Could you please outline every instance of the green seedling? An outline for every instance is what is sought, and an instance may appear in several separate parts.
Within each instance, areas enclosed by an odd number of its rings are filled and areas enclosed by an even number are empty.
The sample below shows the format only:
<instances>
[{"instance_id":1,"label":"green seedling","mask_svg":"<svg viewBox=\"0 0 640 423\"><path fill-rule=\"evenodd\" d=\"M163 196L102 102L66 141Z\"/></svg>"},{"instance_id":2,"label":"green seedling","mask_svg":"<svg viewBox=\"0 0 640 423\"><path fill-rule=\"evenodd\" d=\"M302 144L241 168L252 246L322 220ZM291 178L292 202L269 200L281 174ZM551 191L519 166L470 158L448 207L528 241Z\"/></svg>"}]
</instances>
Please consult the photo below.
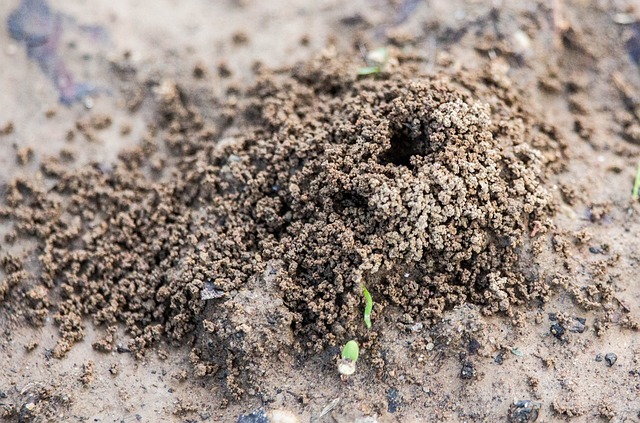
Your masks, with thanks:
<instances>
[{"instance_id":1,"label":"green seedling","mask_svg":"<svg viewBox=\"0 0 640 423\"><path fill-rule=\"evenodd\" d=\"M363 294L365 298L366 303L365 304L364 318L365 324L366 325L369 330L372 326L371 321L371 315L373 304L372 297L367 288L363 286Z\"/></svg>"},{"instance_id":2,"label":"green seedling","mask_svg":"<svg viewBox=\"0 0 640 423\"><path fill-rule=\"evenodd\" d=\"M359 353L359 348L358 343L354 340L349 340L344 346L341 353L341 358L338 363L338 370L341 375L345 376L349 376L355 373L356 367L356 363L358 359Z\"/></svg>"},{"instance_id":3,"label":"green seedling","mask_svg":"<svg viewBox=\"0 0 640 423\"><path fill-rule=\"evenodd\" d=\"M358 69L358 75L361 76L374 75L380 73L382 69L387 62L389 58L388 49L384 48L379 48L368 53L366 59L368 66L362 67Z\"/></svg>"},{"instance_id":4,"label":"green seedling","mask_svg":"<svg viewBox=\"0 0 640 423\"><path fill-rule=\"evenodd\" d=\"M637 201L639 197L640 185L640 161L637 168L637 170L632 193L632 200Z\"/></svg>"},{"instance_id":5,"label":"green seedling","mask_svg":"<svg viewBox=\"0 0 640 423\"><path fill-rule=\"evenodd\" d=\"M338 363L338 372L342 375L343 379L355 373L357 360L359 355L359 348L358 343L354 340L349 340L344 346L341 353L341 357ZM367 328L371 328L371 314L373 306L373 301L371 295L365 286L362 286L363 292L365 299L364 321Z\"/></svg>"},{"instance_id":6,"label":"green seedling","mask_svg":"<svg viewBox=\"0 0 640 423\"><path fill-rule=\"evenodd\" d=\"M344 359L349 360L355 363L358 359L359 355L359 348L358 343L354 340L349 340L345 345L342 350L341 356L343 360Z\"/></svg>"},{"instance_id":7,"label":"green seedling","mask_svg":"<svg viewBox=\"0 0 640 423\"><path fill-rule=\"evenodd\" d=\"M380 73L381 69L380 66L365 66L367 67L363 67L359 68L357 74L360 76L364 76L376 74Z\"/></svg>"}]
</instances>

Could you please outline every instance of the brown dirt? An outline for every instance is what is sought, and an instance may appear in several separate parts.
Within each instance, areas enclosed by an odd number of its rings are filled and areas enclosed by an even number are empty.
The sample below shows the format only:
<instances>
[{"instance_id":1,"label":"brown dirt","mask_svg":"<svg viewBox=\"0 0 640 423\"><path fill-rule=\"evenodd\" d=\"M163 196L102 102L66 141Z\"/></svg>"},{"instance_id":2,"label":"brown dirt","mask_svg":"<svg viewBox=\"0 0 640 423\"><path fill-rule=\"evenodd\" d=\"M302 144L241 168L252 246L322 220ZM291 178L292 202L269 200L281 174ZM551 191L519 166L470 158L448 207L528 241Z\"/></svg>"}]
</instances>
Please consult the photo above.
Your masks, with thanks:
<instances>
[{"instance_id":1,"label":"brown dirt","mask_svg":"<svg viewBox=\"0 0 640 423\"><path fill-rule=\"evenodd\" d=\"M402 63L372 78L357 78L357 65L343 57L319 58L290 72L262 75L238 104L222 106L225 123L209 125L174 84L160 84L159 133L153 128L148 135L164 141L173 161L158 169L153 164L162 157L153 141L124 152L111 170L93 166L66 171L57 159L42 163L53 188L16 179L6 188L6 205L0 212L13 223L17 237L34 236L42 252L37 258L39 272L30 275L13 256L6 256L4 268L12 285L43 281L27 290L31 322L43 324L52 298L57 298L54 317L61 335L52 356L62 358L76 341L83 339L83 317L105 326L123 324L134 339L128 347L139 355L163 337L171 341L209 345L195 349L197 371L212 374L227 366L229 388L240 396L245 386L260 387L258 372L278 354L290 354L343 344L353 336L375 339L375 334L361 330L362 286L367 284L378 304L374 318L383 314L386 304L399 306L409 317L431 324L443 311L465 303L481 304L483 313L512 312L512 306L546 296L546 281L534 264L536 260L529 233L548 227L550 194L540 185L544 157L533 145L546 150L557 148L515 92L500 85L501 80L487 72L419 77L414 61L401 56L391 58ZM109 118L94 115L87 127L99 130L108 127ZM473 97L493 95L491 106ZM112 345L103 340L96 345L109 352Z\"/></svg>"},{"instance_id":2,"label":"brown dirt","mask_svg":"<svg viewBox=\"0 0 640 423\"><path fill-rule=\"evenodd\" d=\"M429 18L419 6L411 17L401 14L411 2L400 2L397 21L385 22L375 10L326 25L359 26L348 39L371 43L384 31L390 56L377 75L357 76L364 63L350 47L333 45L294 65L271 67L255 64L251 84L227 80L235 74L225 59L210 65L198 58L191 67L179 60L167 67L145 69L127 54L113 58L107 77L117 92L116 105L91 112L44 109L45 122L67 139L52 155L43 147L20 143L25 121L7 122L0 136L14 160L1 193L0 302L7 335L5 367L30 366L0 374L3 417L20 421L57 421L80 415L104 418L188 419L235 421L241 410L286 408L312 421L522 421L529 399L542 420L629 421L638 418L639 345L637 339L640 295L632 281L636 265L637 205L628 196L640 151L635 144L634 90L640 79L625 55L625 43L615 38L620 32L599 7L559 2L535 9L470 9L461 22ZM334 366L339 347L354 338L363 347L356 377L340 383ZM256 33L235 29L225 34L230 56L260 40ZM91 403L102 390L123 403L110 414L98 411ZM363 323L363 284L371 291L375 303L370 330ZM101 137L114 137L127 146L105 148L118 158L100 159ZM137 376L150 363L162 368L158 376ZM147 390L166 386L177 401ZM145 399L161 405L162 410L145 411ZM299 49L308 48L309 37L301 32ZM264 12L242 5L248 15ZM438 42L436 52L420 48ZM131 352L135 358L115 358Z\"/></svg>"}]
</instances>

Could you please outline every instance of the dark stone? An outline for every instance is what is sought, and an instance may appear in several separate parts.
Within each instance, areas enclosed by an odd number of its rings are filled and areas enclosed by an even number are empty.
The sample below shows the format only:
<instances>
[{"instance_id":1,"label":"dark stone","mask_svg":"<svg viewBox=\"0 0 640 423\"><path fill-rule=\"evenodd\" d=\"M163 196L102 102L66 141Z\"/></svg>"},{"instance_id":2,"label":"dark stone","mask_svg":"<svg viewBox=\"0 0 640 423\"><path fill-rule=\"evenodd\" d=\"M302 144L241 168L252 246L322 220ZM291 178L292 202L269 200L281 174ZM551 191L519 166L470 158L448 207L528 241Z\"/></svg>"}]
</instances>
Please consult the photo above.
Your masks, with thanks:
<instances>
[{"instance_id":1,"label":"dark stone","mask_svg":"<svg viewBox=\"0 0 640 423\"><path fill-rule=\"evenodd\" d=\"M395 388L390 388L387 392L388 408L388 412L391 413L395 413L399 408L402 404L402 400L400 396L398 394L398 390Z\"/></svg>"},{"instance_id":2,"label":"dark stone","mask_svg":"<svg viewBox=\"0 0 640 423\"><path fill-rule=\"evenodd\" d=\"M601 246L590 246L589 249L590 253L595 254L604 254L604 251Z\"/></svg>"},{"instance_id":3,"label":"dark stone","mask_svg":"<svg viewBox=\"0 0 640 423\"><path fill-rule=\"evenodd\" d=\"M123 345L119 343L116 347L116 352L121 353L131 353L131 350Z\"/></svg>"},{"instance_id":4,"label":"dark stone","mask_svg":"<svg viewBox=\"0 0 640 423\"><path fill-rule=\"evenodd\" d=\"M511 404L509 409L508 420L511 423L523 423L534 422L537 420L541 404L539 403L528 400L521 400Z\"/></svg>"},{"instance_id":5,"label":"dark stone","mask_svg":"<svg viewBox=\"0 0 640 423\"><path fill-rule=\"evenodd\" d=\"M501 352L497 354L494 360L496 364L501 365L504 363L505 352L503 351L501 351Z\"/></svg>"},{"instance_id":6,"label":"dark stone","mask_svg":"<svg viewBox=\"0 0 640 423\"><path fill-rule=\"evenodd\" d=\"M556 323L552 325L551 324L550 330L551 334L553 334L556 338L560 340L564 340L565 328L560 323Z\"/></svg>"},{"instance_id":7,"label":"dark stone","mask_svg":"<svg viewBox=\"0 0 640 423\"><path fill-rule=\"evenodd\" d=\"M595 361L598 362L602 362L603 360L603 355L599 353L598 353L595 358Z\"/></svg>"},{"instance_id":8,"label":"dark stone","mask_svg":"<svg viewBox=\"0 0 640 423\"><path fill-rule=\"evenodd\" d=\"M461 370L460 377L463 379L471 379L475 377L477 373L473 363L466 361L468 362L464 362Z\"/></svg>"},{"instance_id":9,"label":"dark stone","mask_svg":"<svg viewBox=\"0 0 640 423\"><path fill-rule=\"evenodd\" d=\"M469 353L474 355L478 353L479 349L482 347L478 340L474 338L473 338L469 341L468 348Z\"/></svg>"},{"instance_id":10,"label":"dark stone","mask_svg":"<svg viewBox=\"0 0 640 423\"><path fill-rule=\"evenodd\" d=\"M604 358L605 360L605 361L609 367L613 366L616 363L617 359L617 355L614 353L607 353Z\"/></svg>"},{"instance_id":11,"label":"dark stone","mask_svg":"<svg viewBox=\"0 0 640 423\"><path fill-rule=\"evenodd\" d=\"M36 400L34 397L30 396L26 402L21 405L18 417L18 422L21 423L34 422L37 416L33 411L35 408Z\"/></svg>"},{"instance_id":12,"label":"dark stone","mask_svg":"<svg viewBox=\"0 0 640 423\"><path fill-rule=\"evenodd\" d=\"M242 415L238 418L237 423L270 423L267 414L266 416L265 409L261 408L256 410L251 413L246 415Z\"/></svg>"}]
</instances>

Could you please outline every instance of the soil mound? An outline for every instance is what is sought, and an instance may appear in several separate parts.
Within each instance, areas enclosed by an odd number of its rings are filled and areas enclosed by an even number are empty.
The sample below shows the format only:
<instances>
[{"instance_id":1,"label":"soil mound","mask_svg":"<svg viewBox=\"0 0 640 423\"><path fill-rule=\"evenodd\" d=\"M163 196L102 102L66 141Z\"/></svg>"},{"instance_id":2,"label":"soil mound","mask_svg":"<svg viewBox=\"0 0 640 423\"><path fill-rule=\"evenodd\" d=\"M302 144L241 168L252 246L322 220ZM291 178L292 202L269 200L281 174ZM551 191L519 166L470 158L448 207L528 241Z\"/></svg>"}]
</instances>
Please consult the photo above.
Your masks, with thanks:
<instances>
[{"instance_id":1,"label":"soil mound","mask_svg":"<svg viewBox=\"0 0 640 423\"><path fill-rule=\"evenodd\" d=\"M0 215L14 219L16 233L37 238L39 269L28 273L19 261L5 254L3 264L11 286L3 288L4 296L27 298L35 321L53 304L62 337L53 354L61 356L81 337L84 315L105 326L124 324L135 340L129 347L139 353L158 339L193 343L196 372L204 376L224 368L230 388L254 383L264 361L293 347L320 350L362 332L362 285L375 297L374 322L386 305L396 306L413 318L427 320L458 304L474 303L487 313L509 310L512 305L545 295L545 283L537 273L529 233L546 224L551 200L542 183L543 169L561 154L551 130L535 120L506 80L488 71L419 76L412 61L364 79L357 76L357 64L342 60L321 58L288 71L264 74L238 103L230 103L208 124L183 92L171 83L160 86L160 131L154 130L141 146L124 153L112 168L100 164L73 171L49 165L47 174L55 181L52 190L26 180L10 183ZM114 349L113 330L95 348Z\"/></svg>"}]
</instances>

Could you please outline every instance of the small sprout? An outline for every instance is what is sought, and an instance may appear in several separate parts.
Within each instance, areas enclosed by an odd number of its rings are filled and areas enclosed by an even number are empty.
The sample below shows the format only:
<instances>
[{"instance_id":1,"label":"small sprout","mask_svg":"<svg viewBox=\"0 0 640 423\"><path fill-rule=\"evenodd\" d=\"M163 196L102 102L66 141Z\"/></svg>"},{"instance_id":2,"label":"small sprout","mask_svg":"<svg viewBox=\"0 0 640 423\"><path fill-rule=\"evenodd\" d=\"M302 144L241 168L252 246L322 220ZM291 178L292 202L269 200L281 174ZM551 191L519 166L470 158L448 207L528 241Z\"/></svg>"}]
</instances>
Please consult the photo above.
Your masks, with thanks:
<instances>
[{"instance_id":1,"label":"small sprout","mask_svg":"<svg viewBox=\"0 0 640 423\"><path fill-rule=\"evenodd\" d=\"M632 193L632 200L637 201L639 197L640 193L639 194L640 188L640 161L637 168L637 170Z\"/></svg>"},{"instance_id":2,"label":"small sprout","mask_svg":"<svg viewBox=\"0 0 640 423\"><path fill-rule=\"evenodd\" d=\"M388 50L383 47L374 50L368 53L366 57L366 61L368 66L359 68L357 74L360 76L374 75L380 73L382 69L387 62L389 58Z\"/></svg>"},{"instance_id":3,"label":"small sprout","mask_svg":"<svg viewBox=\"0 0 640 423\"><path fill-rule=\"evenodd\" d=\"M359 68L357 74L360 76L364 76L376 74L380 73L381 70L379 66L365 66L367 67L363 67Z\"/></svg>"},{"instance_id":4,"label":"small sprout","mask_svg":"<svg viewBox=\"0 0 640 423\"><path fill-rule=\"evenodd\" d=\"M343 359L347 359L353 361L354 363L357 361L359 354L359 348L358 343L354 340L349 340L345 345L342 350L341 356Z\"/></svg>"},{"instance_id":5,"label":"small sprout","mask_svg":"<svg viewBox=\"0 0 640 423\"><path fill-rule=\"evenodd\" d=\"M341 358L338 363L338 370L341 375L345 376L349 376L355 373L356 367L356 363L358 359L359 353L359 348L358 343L354 340L349 340L344 346L341 353Z\"/></svg>"},{"instance_id":6,"label":"small sprout","mask_svg":"<svg viewBox=\"0 0 640 423\"><path fill-rule=\"evenodd\" d=\"M372 325L371 322L371 315L373 304L372 297L367 288L363 286L363 294L365 298L366 304L365 303L364 319L366 326L370 329Z\"/></svg>"}]
</instances>

